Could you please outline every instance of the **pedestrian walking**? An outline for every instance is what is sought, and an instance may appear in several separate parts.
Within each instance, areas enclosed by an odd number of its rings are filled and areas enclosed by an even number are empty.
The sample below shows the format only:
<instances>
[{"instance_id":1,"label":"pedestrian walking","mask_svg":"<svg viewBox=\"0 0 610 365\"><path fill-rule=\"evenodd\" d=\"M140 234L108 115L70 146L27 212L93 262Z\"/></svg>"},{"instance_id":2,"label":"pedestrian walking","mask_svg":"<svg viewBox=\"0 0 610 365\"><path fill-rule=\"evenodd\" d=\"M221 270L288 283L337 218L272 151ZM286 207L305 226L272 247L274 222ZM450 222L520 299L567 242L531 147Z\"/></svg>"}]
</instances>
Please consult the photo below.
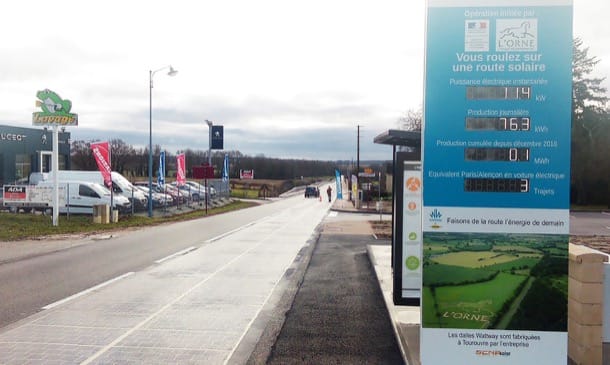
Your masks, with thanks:
<instances>
[{"instance_id":1,"label":"pedestrian walking","mask_svg":"<svg viewBox=\"0 0 610 365\"><path fill-rule=\"evenodd\" d=\"M328 201L331 202L331 198L332 190L331 186L329 185L327 189Z\"/></svg>"}]
</instances>

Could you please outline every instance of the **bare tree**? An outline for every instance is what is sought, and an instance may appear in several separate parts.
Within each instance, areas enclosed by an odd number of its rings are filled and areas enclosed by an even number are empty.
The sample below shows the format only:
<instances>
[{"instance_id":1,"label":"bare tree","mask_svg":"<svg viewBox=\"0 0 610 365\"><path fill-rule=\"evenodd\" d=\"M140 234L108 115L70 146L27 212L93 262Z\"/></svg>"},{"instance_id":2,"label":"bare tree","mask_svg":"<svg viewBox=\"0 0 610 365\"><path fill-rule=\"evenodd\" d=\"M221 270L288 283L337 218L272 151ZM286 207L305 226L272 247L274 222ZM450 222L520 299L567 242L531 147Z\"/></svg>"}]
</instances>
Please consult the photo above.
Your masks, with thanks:
<instances>
[{"instance_id":1,"label":"bare tree","mask_svg":"<svg viewBox=\"0 0 610 365\"><path fill-rule=\"evenodd\" d=\"M398 128L403 130L412 131L421 131L422 129L423 113L420 107L418 110L409 109L405 114L398 119Z\"/></svg>"}]
</instances>

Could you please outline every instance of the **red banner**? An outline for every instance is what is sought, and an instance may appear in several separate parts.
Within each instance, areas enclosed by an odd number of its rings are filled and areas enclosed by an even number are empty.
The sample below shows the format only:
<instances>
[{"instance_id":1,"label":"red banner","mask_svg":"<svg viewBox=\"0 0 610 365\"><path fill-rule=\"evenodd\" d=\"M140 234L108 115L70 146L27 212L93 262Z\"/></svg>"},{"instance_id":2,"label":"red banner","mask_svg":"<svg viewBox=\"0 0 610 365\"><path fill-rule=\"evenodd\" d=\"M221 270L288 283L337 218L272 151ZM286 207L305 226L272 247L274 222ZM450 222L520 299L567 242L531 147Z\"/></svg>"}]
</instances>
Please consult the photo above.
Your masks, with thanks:
<instances>
[{"instance_id":1,"label":"red banner","mask_svg":"<svg viewBox=\"0 0 610 365\"><path fill-rule=\"evenodd\" d=\"M176 156L177 160L177 170L176 181L177 185L181 186L185 184L186 184L186 180L185 159L185 154L180 154Z\"/></svg>"},{"instance_id":2,"label":"red banner","mask_svg":"<svg viewBox=\"0 0 610 365\"><path fill-rule=\"evenodd\" d=\"M110 190L112 187L111 168L110 151L110 147L108 142L101 142L97 143L91 143L91 149L94 156L99 169L103 177L104 183Z\"/></svg>"}]
</instances>

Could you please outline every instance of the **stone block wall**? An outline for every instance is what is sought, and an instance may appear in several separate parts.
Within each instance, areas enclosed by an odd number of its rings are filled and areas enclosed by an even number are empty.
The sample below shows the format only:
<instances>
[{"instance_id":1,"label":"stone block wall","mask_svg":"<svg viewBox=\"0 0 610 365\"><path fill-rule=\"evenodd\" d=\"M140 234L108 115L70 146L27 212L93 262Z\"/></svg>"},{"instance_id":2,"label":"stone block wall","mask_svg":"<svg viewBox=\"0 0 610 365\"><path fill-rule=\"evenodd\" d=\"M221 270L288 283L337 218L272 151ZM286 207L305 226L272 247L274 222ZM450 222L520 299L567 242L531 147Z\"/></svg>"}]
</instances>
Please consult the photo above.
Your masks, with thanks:
<instances>
[{"instance_id":1,"label":"stone block wall","mask_svg":"<svg viewBox=\"0 0 610 365\"><path fill-rule=\"evenodd\" d=\"M604 263L609 261L607 255L593 249L583 246L570 244L569 251L568 316L568 356L575 365L603 365L602 346L603 305L604 281Z\"/></svg>"}]
</instances>

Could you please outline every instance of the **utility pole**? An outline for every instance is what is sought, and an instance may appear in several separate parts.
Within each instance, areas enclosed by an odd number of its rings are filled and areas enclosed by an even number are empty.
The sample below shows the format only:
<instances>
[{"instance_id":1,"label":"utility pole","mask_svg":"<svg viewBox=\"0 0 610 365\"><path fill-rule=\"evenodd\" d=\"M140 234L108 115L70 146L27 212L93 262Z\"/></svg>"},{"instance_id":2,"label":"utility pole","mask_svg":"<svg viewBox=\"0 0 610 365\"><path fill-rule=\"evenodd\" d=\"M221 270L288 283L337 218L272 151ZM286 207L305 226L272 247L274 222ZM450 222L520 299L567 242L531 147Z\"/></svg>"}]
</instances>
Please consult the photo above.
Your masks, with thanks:
<instances>
[{"instance_id":1,"label":"utility pole","mask_svg":"<svg viewBox=\"0 0 610 365\"><path fill-rule=\"evenodd\" d=\"M358 210L360 207L360 201L359 197L360 191L359 187L360 185L359 177L360 165L360 125L357 125L357 156L356 177L356 189L355 206Z\"/></svg>"},{"instance_id":2,"label":"utility pole","mask_svg":"<svg viewBox=\"0 0 610 365\"><path fill-rule=\"evenodd\" d=\"M356 174L357 178L359 177L359 173L360 167L359 169L360 162L359 164L360 159L359 155L360 151L360 125L358 125L357 128L357 163Z\"/></svg>"}]
</instances>

